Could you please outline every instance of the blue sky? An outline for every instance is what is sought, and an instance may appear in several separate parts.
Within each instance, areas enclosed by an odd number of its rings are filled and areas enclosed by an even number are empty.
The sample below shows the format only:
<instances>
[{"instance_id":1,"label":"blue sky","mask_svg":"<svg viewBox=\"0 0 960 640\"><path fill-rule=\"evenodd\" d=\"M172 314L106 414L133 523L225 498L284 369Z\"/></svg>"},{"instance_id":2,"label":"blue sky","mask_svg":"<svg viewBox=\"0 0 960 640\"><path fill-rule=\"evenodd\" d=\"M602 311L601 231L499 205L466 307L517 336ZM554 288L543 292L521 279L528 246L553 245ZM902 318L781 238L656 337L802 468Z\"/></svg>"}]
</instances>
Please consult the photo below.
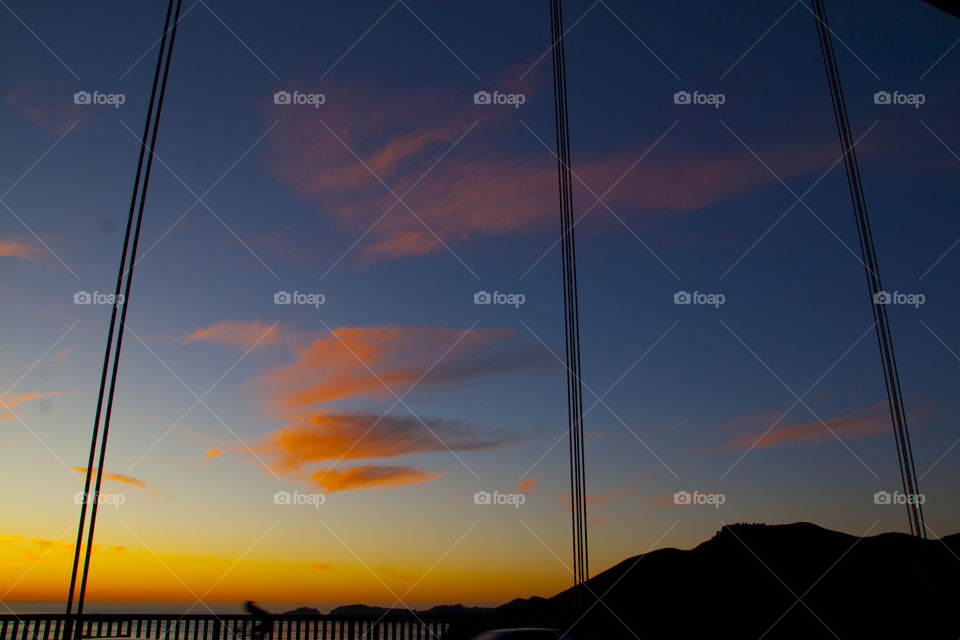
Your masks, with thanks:
<instances>
[{"instance_id":1,"label":"blue sky","mask_svg":"<svg viewBox=\"0 0 960 640\"><path fill-rule=\"evenodd\" d=\"M275 521L256 561L404 567L429 585L437 556L468 530L441 568L467 601L547 593L567 585L566 461L562 306L547 9L540 3L456 6L434 2L362 2L335 7L184 2L146 210L106 471L141 481L124 508L105 516L97 535L113 544L190 557L240 556ZM867 291L813 19L804 2L746 2L733 9L706 4L604 2L565 2L585 404L592 568L601 569L652 546L692 546L730 521L811 522L857 534L907 528L902 509L873 504L873 492L900 487ZM0 534L67 540L89 436L109 306L73 304L74 293L112 291L164 6L45 7L9 1L3 26L0 213L1 388L10 416L0 414L3 499L19 517ZM960 23L917 0L828 6L886 290L925 296L923 305L889 307L928 525L939 536L956 530L956 384L960 376L955 207L960 143L955 115ZM278 511L270 498L276 490L320 491L330 498L320 513ZM476 490L515 492L530 479L523 510L481 510L470 498ZM722 508L679 507L670 500L678 490L725 494ZM353 459L349 443L384 413L375 447ZM322 307L273 304L277 291L324 294ZM524 294L521 307L473 304L477 291ZM522 106L474 104L477 90L525 95ZM320 106L274 104L276 91L324 94ZM721 306L673 304L677 291L723 294ZM124 95L122 106L73 104L76 91ZM681 91L724 97L720 106L674 103ZM186 523L220 521L240 512L241 525L197 533ZM874 103L876 92L924 96L922 105ZM398 523L397 540L385 546L363 532ZM501 584L512 574L530 576L517 594ZM17 546L9 548L11 577L24 571ZM462 577L489 568L486 591ZM303 534L326 526L343 535L321 539ZM26 579L20 598L48 592ZM357 587L358 598L377 599L375 584ZM49 584L65 570L54 562Z\"/></svg>"}]
</instances>

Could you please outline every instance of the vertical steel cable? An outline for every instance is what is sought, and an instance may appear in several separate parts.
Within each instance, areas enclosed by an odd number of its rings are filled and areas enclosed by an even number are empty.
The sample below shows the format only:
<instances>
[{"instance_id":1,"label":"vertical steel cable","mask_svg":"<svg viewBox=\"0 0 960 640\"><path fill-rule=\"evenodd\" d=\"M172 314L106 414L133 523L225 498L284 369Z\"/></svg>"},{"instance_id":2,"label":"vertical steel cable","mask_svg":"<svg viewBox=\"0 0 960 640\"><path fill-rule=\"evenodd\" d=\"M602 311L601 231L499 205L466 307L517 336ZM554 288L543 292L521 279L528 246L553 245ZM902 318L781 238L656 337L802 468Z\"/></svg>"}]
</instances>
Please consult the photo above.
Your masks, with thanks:
<instances>
[{"instance_id":1,"label":"vertical steel cable","mask_svg":"<svg viewBox=\"0 0 960 640\"><path fill-rule=\"evenodd\" d=\"M164 25L141 144L118 273L103 363L85 482L66 609L68 616L72 613L87 506L90 505L90 515L82 573L77 601L77 615L82 615L103 473L103 469L127 310L129 306L132 279L153 157L152 152L156 142L159 123L182 1L177 0L174 12L174 0L169 0ZM90 490L98 433L100 434L99 456L96 468L96 484L91 498ZM110 373L110 382L102 433L100 427L108 369ZM117 312L120 311L120 327L116 330ZM149 149L146 141L150 137Z\"/></svg>"},{"instance_id":2,"label":"vertical steel cable","mask_svg":"<svg viewBox=\"0 0 960 640\"><path fill-rule=\"evenodd\" d=\"M561 229L564 297L565 349L567 368L567 396L572 528L575 587L589 578L588 562L584 440L579 329L579 319L574 224L572 206L572 180L567 96L562 8L560 0L551 0L550 7L551 29L551 48L553 55L553 66L558 168L558 181L561 210Z\"/></svg>"},{"instance_id":3,"label":"vertical steel cable","mask_svg":"<svg viewBox=\"0 0 960 640\"><path fill-rule=\"evenodd\" d=\"M817 25L818 39L829 86L837 129L842 147L848 187L856 218L859 244L870 294L871 307L875 323L878 346L880 350L890 417L893 427L903 490L907 497L906 504L911 534L927 538L922 506L916 500L919 489L900 381L889 320L885 304L880 304L879 296L883 290L879 274L878 260L865 200L864 192L836 58L823 0L812 0Z\"/></svg>"}]
</instances>

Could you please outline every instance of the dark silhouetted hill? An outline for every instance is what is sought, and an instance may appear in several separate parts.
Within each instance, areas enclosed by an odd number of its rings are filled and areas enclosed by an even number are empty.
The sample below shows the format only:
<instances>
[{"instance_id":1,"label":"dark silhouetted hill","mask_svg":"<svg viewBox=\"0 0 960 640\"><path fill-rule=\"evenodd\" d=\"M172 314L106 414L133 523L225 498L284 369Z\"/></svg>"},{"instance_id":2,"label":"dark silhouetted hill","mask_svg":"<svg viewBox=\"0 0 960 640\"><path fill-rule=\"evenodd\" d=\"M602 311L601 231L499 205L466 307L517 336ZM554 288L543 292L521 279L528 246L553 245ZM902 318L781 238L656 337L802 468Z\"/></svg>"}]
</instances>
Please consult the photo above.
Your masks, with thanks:
<instances>
[{"instance_id":1,"label":"dark silhouetted hill","mask_svg":"<svg viewBox=\"0 0 960 640\"><path fill-rule=\"evenodd\" d=\"M322 612L315 608L311 607L299 607L297 608L283 613L280 615L291 616L299 616L322 615Z\"/></svg>"},{"instance_id":2,"label":"dark silhouetted hill","mask_svg":"<svg viewBox=\"0 0 960 640\"><path fill-rule=\"evenodd\" d=\"M834 639L889 638L957 639L960 635L960 533L937 540L923 540L896 532L861 538L825 529L808 522L783 525L732 525L723 527L714 537L691 550L665 548L631 558L591 578L584 587L565 591L549 599L514 600L488 615L453 625L451 639L471 636L482 627L547 626L568 629L578 621L578 598L587 612L573 628L579 640L646 640L696 638Z\"/></svg>"}]
</instances>

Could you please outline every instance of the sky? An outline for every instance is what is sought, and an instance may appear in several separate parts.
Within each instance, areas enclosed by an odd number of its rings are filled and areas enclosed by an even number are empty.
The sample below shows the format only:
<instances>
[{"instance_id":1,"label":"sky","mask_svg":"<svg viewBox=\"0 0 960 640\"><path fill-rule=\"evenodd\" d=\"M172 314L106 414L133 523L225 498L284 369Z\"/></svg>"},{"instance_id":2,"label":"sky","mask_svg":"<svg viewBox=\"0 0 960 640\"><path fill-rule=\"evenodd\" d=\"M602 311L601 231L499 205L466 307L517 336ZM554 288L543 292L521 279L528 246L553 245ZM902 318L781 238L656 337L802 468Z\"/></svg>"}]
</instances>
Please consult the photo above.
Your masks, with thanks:
<instances>
[{"instance_id":1,"label":"sky","mask_svg":"<svg viewBox=\"0 0 960 640\"><path fill-rule=\"evenodd\" d=\"M544 2L448 3L414 0L317 3L185 0L175 45L131 293L87 598L95 604L179 602L199 613L218 603L377 604L494 603L564 590L572 581L561 265L548 5ZM903 506L877 503L876 494L901 489L870 305L813 16L805 1L654 3L570 0L564 3L585 416L590 573L654 548L695 546L728 522L810 522L856 535L908 530ZM65 600L104 347L126 218L166 2L78 5L5 0L0 3L0 467L0 603L10 611L39 600L57 610ZM885 288L927 524L933 538L958 530L960 335L958 194L960 21L917 0L827 4Z\"/></svg>"}]
</instances>

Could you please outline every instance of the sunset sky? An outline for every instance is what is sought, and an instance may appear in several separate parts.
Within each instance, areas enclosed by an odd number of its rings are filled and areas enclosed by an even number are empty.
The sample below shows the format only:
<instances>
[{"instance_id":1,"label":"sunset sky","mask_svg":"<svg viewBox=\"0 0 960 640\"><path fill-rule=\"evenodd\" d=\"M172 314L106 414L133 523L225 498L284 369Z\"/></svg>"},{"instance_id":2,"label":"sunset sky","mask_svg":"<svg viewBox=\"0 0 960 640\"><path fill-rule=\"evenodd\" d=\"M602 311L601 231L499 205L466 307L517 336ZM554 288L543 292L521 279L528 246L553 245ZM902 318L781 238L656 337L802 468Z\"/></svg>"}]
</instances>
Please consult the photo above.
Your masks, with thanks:
<instances>
[{"instance_id":1,"label":"sunset sky","mask_svg":"<svg viewBox=\"0 0 960 640\"><path fill-rule=\"evenodd\" d=\"M103 486L117 503L101 505L88 592L93 602L372 604L492 603L559 592L571 583L562 287L549 20L546 2L455 3L413 0L319 3L185 0L165 101L128 316ZM868 293L813 17L805 0L725 3L568 0L564 3L581 321L591 573L656 547L693 547L730 521L810 522L856 535L908 529L902 506L875 504L874 493L901 489ZM110 309L96 294L112 293L166 2L57 4L4 0L0 11L0 612L28 602L64 602ZM827 3L886 291L899 293L890 314L927 524L934 538L959 531L960 233L956 204L960 188L960 21L917 0L858 3ZM723 505L676 505L677 491L723 494ZM720 294L721 304L675 304L676 293ZM474 503L478 491L511 495L516 505ZM521 304L474 304L477 292L505 294ZM474 94L485 91L515 103L477 104ZM106 104L76 104L78 91L102 98ZM277 504L284 490L303 504Z\"/></svg>"}]
</instances>

